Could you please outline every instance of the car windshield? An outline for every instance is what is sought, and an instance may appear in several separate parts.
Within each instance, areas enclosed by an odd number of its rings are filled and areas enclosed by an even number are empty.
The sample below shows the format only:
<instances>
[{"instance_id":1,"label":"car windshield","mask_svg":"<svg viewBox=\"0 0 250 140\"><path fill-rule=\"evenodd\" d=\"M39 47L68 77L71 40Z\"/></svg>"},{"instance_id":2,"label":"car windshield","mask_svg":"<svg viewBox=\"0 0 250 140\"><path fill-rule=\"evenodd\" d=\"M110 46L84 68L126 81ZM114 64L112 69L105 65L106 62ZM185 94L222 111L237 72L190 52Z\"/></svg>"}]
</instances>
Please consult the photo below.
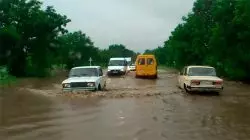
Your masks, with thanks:
<instances>
[{"instance_id":1,"label":"car windshield","mask_svg":"<svg viewBox=\"0 0 250 140\"><path fill-rule=\"evenodd\" d=\"M69 74L69 77L83 77L94 76L98 76L98 72L96 68L75 68L77 69L72 69Z\"/></svg>"},{"instance_id":2,"label":"car windshield","mask_svg":"<svg viewBox=\"0 0 250 140\"><path fill-rule=\"evenodd\" d=\"M109 66L124 66L125 62L124 60L112 60L109 62Z\"/></svg>"},{"instance_id":3,"label":"car windshield","mask_svg":"<svg viewBox=\"0 0 250 140\"><path fill-rule=\"evenodd\" d=\"M208 68L196 67L194 68L189 68L189 70L188 75L191 76L216 76L216 72L214 68Z\"/></svg>"}]
</instances>

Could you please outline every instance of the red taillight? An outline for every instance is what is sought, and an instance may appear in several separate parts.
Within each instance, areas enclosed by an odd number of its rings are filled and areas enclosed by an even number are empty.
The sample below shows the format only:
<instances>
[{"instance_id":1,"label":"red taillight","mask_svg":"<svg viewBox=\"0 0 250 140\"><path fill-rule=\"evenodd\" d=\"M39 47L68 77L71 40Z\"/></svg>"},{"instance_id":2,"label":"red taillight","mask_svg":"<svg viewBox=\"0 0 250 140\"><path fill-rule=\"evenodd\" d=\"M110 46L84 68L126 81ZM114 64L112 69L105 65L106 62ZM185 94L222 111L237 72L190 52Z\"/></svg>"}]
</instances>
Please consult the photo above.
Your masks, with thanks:
<instances>
[{"instance_id":1,"label":"red taillight","mask_svg":"<svg viewBox=\"0 0 250 140\"><path fill-rule=\"evenodd\" d=\"M191 84L196 85L200 85L200 81L198 80L193 80L192 79Z\"/></svg>"},{"instance_id":2,"label":"red taillight","mask_svg":"<svg viewBox=\"0 0 250 140\"><path fill-rule=\"evenodd\" d=\"M222 85L223 83L223 81L215 81L214 80L213 85Z\"/></svg>"}]
</instances>

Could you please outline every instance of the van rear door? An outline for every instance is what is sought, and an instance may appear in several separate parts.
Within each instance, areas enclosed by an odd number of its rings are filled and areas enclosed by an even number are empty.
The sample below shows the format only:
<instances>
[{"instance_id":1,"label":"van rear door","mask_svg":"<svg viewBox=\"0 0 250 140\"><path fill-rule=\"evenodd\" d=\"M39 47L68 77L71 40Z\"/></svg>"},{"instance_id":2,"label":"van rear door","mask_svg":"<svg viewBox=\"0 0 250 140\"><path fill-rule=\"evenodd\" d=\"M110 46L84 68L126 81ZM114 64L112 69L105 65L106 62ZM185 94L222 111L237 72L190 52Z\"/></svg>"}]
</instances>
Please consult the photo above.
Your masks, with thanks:
<instances>
[{"instance_id":1,"label":"van rear door","mask_svg":"<svg viewBox=\"0 0 250 140\"><path fill-rule=\"evenodd\" d=\"M157 63L154 57L150 56L146 56L146 68L145 69L148 75L155 75L157 70L156 67L157 64L155 63Z\"/></svg>"},{"instance_id":2,"label":"van rear door","mask_svg":"<svg viewBox=\"0 0 250 140\"><path fill-rule=\"evenodd\" d=\"M144 75L146 71L145 72L146 68L146 58L144 57L139 57L137 61L136 67L136 71L137 71L139 75Z\"/></svg>"}]
</instances>

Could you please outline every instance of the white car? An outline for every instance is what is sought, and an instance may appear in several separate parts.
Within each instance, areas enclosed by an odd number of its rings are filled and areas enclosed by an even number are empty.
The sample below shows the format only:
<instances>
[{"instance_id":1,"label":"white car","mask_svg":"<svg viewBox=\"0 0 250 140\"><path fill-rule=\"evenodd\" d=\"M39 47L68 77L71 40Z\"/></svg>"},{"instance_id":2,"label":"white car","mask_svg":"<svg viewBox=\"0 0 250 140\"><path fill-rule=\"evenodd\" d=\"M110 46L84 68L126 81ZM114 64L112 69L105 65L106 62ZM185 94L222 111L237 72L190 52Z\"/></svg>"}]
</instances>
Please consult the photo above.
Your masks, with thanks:
<instances>
[{"instance_id":1,"label":"white car","mask_svg":"<svg viewBox=\"0 0 250 140\"><path fill-rule=\"evenodd\" d=\"M103 76L103 71L101 67L99 66L82 66L80 67L75 67L70 70L68 79L64 80L62 83L62 90L65 91L71 91L88 90L92 90L94 91L99 90L103 90L106 86L106 79L104 75Z\"/></svg>"},{"instance_id":2,"label":"white car","mask_svg":"<svg viewBox=\"0 0 250 140\"><path fill-rule=\"evenodd\" d=\"M216 73L216 71L214 67L206 66L186 66L188 67L184 67L182 71L179 74L178 79L178 83L180 88L183 89L188 92L196 91L200 92L204 91L215 92L221 92L223 89L223 79L219 78Z\"/></svg>"},{"instance_id":3,"label":"white car","mask_svg":"<svg viewBox=\"0 0 250 140\"><path fill-rule=\"evenodd\" d=\"M135 71L135 64L131 64L129 67L130 72L131 71Z\"/></svg>"}]
</instances>

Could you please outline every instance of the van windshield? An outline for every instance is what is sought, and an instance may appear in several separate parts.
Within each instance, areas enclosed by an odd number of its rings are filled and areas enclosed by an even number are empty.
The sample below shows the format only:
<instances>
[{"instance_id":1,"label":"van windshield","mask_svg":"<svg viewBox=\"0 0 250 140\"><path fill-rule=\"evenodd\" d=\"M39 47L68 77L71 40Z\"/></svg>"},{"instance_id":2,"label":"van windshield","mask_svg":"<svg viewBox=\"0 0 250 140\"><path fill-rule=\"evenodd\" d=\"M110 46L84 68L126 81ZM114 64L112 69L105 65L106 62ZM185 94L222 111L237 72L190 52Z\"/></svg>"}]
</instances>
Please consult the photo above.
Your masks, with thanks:
<instances>
[{"instance_id":1,"label":"van windshield","mask_svg":"<svg viewBox=\"0 0 250 140\"><path fill-rule=\"evenodd\" d=\"M124 66L125 65L125 61L123 60L110 60L109 65L110 66Z\"/></svg>"}]
</instances>

